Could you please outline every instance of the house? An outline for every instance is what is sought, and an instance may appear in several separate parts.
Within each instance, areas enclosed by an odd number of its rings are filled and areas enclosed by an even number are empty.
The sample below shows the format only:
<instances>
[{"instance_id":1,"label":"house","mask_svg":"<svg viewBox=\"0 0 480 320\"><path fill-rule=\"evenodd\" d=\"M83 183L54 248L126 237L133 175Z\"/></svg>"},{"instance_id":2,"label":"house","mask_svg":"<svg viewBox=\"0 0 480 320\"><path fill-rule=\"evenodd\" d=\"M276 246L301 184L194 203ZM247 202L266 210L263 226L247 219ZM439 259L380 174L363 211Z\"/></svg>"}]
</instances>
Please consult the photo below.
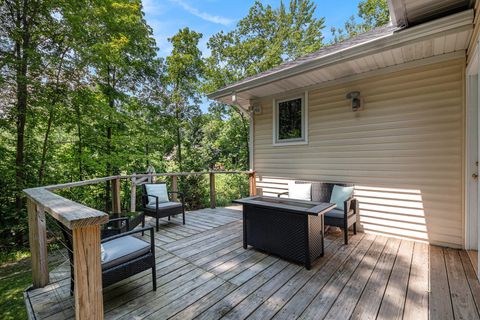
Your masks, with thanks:
<instances>
[{"instance_id":1,"label":"house","mask_svg":"<svg viewBox=\"0 0 480 320\"><path fill-rule=\"evenodd\" d=\"M250 138L251 168L257 172L257 190L265 195L276 195L285 190L288 180L312 180L355 183L355 195L360 201L360 226L366 232L411 239L437 245L471 250L471 259L478 260L476 253L479 241L478 170L478 106L478 92L480 1L460 0L389 0L391 23L338 44L325 47L316 52L230 85L210 94L210 98L226 104L235 104L250 114L251 124Z\"/></svg>"}]
</instances>

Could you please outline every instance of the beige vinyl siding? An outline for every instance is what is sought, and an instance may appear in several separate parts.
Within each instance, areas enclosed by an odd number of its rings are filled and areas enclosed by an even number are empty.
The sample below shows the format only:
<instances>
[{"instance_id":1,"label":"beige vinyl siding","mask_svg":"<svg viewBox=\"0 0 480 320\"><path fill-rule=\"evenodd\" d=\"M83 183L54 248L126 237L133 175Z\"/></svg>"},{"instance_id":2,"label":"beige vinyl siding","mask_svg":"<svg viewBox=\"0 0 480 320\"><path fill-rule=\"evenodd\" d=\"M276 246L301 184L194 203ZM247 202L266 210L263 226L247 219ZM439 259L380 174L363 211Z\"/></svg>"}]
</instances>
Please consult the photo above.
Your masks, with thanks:
<instances>
[{"instance_id":1,"label":"beige vinyl siding","mask_svg":"<svg viewBox=\"0 0 480 320\"><path fill-rule=\"evenodd\" d=\"M272 97L261 100L262 112L254 117L254 167L258 174L258 186L265 195L275 195L285 190L287 181L297 179L356 183L355 195L361 200L361 225L365 231L408 238L446 246L459 247L463 246L464 230L463 194L464 92L464 58L437 64L310 91L308 95L308 145L286 146L272 146ZM348 91L361 91L365 109L355 113L351 111L350 102L344 97Z\"/></svg>"}]
</instances>

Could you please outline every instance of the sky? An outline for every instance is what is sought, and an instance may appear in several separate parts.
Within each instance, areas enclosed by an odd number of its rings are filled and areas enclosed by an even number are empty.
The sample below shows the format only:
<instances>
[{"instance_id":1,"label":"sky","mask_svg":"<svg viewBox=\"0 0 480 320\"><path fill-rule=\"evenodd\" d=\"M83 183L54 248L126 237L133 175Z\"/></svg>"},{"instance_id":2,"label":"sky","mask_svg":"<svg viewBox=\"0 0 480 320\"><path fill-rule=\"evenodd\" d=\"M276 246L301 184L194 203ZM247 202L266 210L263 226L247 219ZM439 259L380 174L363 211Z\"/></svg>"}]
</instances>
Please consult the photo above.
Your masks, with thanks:
<instances>
[{"instance_id":1,"label":"sky","mask_svg":"<svg viewBox=\"0 0 480 320\"><path fill-rule=\"evenodd\" d=\"M255 0L143 0L145 16L148 24L152 27L157 44L159 56L164 57L170 54L172 48L168 40L180 29L187 27L203 34L203 38L199 41L199 46L204 56L209 56L209 51L206 44L210 36L222 30L229 31L233 29L238 21L248 14L248 10L253 4ZM324 41L329 42L331 38L330 27L342 27L344 22L352 15L357 13L357 7L359 0L318 0L313 2L317 3L316 17L325 17ZM279 7L280 0L261 0L265 4L269 4L273 7ZM204 112L208 109L208 102L204 101L201 107ZM289 0L284 0L288 4Z\"/></svg>"}]
</instances>

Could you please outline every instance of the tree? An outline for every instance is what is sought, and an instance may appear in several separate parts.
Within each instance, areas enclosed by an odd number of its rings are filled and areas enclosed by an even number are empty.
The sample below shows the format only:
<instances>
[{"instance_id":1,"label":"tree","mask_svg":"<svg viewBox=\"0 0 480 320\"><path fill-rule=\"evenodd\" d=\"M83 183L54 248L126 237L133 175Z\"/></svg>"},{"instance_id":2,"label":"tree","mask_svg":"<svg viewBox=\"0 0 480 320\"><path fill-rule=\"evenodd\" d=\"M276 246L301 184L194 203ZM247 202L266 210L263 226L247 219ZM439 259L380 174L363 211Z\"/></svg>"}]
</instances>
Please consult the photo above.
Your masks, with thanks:
<instances>
[{"instance_id":1,"label":"tree","mask_svg":"<svg viewBox=\"0 0 480 320\"><path fill-rule=\"evenodd\" d=\"M206 59L206 77L207 81L203 89L206 92L212 92L222 87L244 78L272 68L282 63L316 51L323 46L323 38L322 31L324 27L324 18L319 19L314 17L316 6L311 0L290 0L288 7L282 2L279 8L273 8L269 5L263 5L260 1L256 1L249 11L248 15L239 21L235 29L227 33L221 31L210 38L207 45L211 51L211 56ZM235 113L236 119L241 121L240 131L243 135L242 139L243 143L242 149L247 150L244 166L248 168L248 143L249 127L248 118L237 106L229 107L222 105L211 105L218 110L224 110L224 115L228 117Z\"/></svg>"},{"instance_id":2,"label":"tree","mask_svg":"<svg viewBox=\"0 0 480 320\"><path fill-rule=\"evenodd\" d=\"M169 97L166 101L169 106L169 111L173 114L176 138L177 158L178 169L182 172L182 125L185 120L191 119L200 113L199 105L200 101L200 79L203 73L204 66L201 52L198 47L198 43L203 35L187 28L178 31L174 36L169 39L173 46L172 52L166 59L167 85L169 92Z\"/></svg>"},{"instance_id":3,"label":"tree","mask_svg":"<svg viewBox=\"0 0 480 320\"><path fill-rule=\"evenodd\" d=\"M333 43L342 41L367 31L375 27L379 27L388 23L390 18L389 15L388 5L386 0L363 0L358 5L358 12L357 14L360 19L359 23L353 14L344 24L344 29L332 27L331 31L333 35Z\"/></svg>"},{"instance_id":4,"label":"tree","mask_svg":"<svg viewBox=\"0 0 480 320\"><path fill-rule=\"evenodd\" d=\"M274 9L269 5L265 6L260 1L256 1L249 11L248 15L239 21L235 29L227 33L221 31L210 38L207 45L211 51L211 56L207 59L208 69L207 77L209 81L206 90L211 91L244 78L272 68L286 61L292 60L309 53L316 51L322 47L324 22L324 18L318 19L313 16L317 6L310 0L291 0L287 9L282 1L279 8Z\"/></svg>"},{"instance_id":5,"label":"tree","mask_svg":"<svg viewBox=\"0 0 480 320\"><path fill-rule=\"evenodd\" d=\"M105 147L104 151L105 173L108 176L119 171L119 164L115 160L117 151L112 141L114 131L119 125L116 117L119 110L118 100L126 99L128 94L135 93L147 76L153 76L155 69L151 67L156 55L156 48L151 29L146 23L142 11L141 0L97 0L95 1L73 1L66 5L63 14L68 22L72 25L74 34L79 36L75 40L77 50L80 56L85 62L87 67L92 68L90 75L98 85L108 107L107 116L104 123L105 129ZM105 190L105 210L108 211L110 206L110 186L107 182Z\"/></svg>"},{"instance_id":6,"label":"tree","mask_svg":"<svg viewBox=\"0 0 480 320\"><path fill-rule=\"evenodd\" d=\"M16 98L2 102L2 112L8 113L15 121L15 134L16 138L15 151L15 198L16 222L24 217L21 191L26 185L25 178L26 174L25 159L25 140L27 117L30 111L30 90L36 80L41 67L43 54L49 53L51 40L48 36L52 27L57 24L51 13L56 5L53 1L31 0L17 1L1 0L0 5L0 63L2 91ZM21 229L18 235L21 239Z\"/></svg>"}]
</instances>

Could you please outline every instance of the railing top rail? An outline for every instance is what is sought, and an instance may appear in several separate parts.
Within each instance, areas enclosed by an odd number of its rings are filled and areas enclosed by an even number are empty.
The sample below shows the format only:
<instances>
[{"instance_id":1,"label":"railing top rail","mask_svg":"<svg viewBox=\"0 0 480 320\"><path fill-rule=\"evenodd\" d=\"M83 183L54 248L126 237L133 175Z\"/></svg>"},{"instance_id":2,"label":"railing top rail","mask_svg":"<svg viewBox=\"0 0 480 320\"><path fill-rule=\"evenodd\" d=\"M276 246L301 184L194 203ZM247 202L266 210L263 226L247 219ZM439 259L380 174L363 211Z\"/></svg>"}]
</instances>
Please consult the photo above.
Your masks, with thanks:
<instances>
[{"instance_id":1,"label":"railing top rail","mask_svg":"<svg viewBox=\"0 0 480 320\"><path fill-rule=\"evenodd\" d=\"M108 222L109 218L108 214L95 209L90 208L86 206L58 195L43 187L33 188L24 190L26 196L40 206L53 217L64 225L70 229L85 227L91 225L103 224Z\"/></svg>"},{"instance_id":2,"label":"railing top rail","mask_svg":"<svg viewBox=\"0 0 480 320\"><path fill-rule=\"evenodd\" d=\"M118 177L124 179L134 177L132 176L139 177L148 177L153 176L158 177L165 176L163 177L178 176L200 175L215 174L251 174L255 171L205 171L201 172L186 172L164 173L154 173L150 174L146 173L142 173L133 175L120 176Z\"/></svg>"},{"instance_id":3,"label":"railing top rail","mask_svg":"<svg viewBox=\"0 0 480 320\"><path fill-rule=\"evenodd\" d=\"M105 177L86 180L67 183L52 185L47 186L43 187L44 189L51 190L65 189L75 187L96 184L113 180L121 178L124 178L121 176L108 176L110 177Z\"/></svg>"},{"instance_id":4,"label":"railing top rail","mask_svg":"<svg viewBox=\"0 0 480 320\"><path fill-rule=\"evenodd\" d=\"M23 190L27 197L43 208L54 218L59 221L67 227L71 229L83 227L90 225L103 224L108 222L109 218L108 214L65 198L52 192L54 190L64 189L81 186L96 184L118 179L128 179L134 177L161 177L197 175L216 174L253 174L255 171L206 171L202 172L188 172L141 174L125 175L119 175L99 178L82 181L59 184L27 189Z\"/></svg>"}]
</instances>

